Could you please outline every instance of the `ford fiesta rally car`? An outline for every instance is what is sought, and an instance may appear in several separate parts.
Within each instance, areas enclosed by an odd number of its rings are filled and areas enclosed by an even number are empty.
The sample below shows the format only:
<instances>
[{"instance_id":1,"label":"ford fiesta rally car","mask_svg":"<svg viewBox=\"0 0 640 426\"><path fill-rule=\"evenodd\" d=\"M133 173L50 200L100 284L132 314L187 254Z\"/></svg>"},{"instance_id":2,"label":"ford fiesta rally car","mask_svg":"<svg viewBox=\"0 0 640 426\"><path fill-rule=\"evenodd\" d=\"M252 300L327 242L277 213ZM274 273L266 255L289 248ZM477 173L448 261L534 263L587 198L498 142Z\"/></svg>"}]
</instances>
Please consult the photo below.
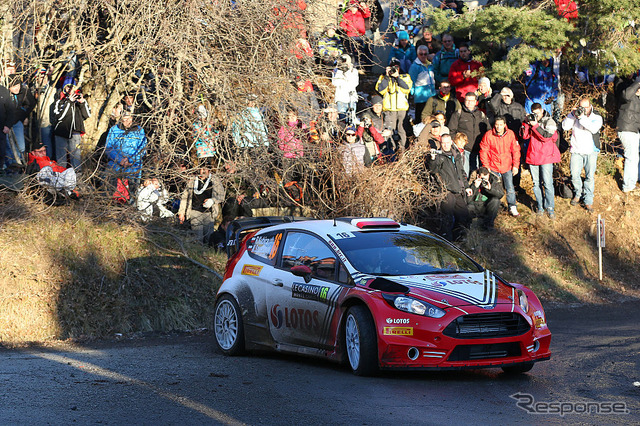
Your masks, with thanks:
<instances>
[{"instance_id":1,"label":"ford fiesta rally car","mask_svg":"<svg viewBox=\"0 0 640 426\"><path fill-rule=\"evenodd\" d=\"M381 218L340 218L333 220L302 220L285 218L251 218L232 222L227 231L229 257L223 282L217 295L214 318L214 333L217 346L224 354L233 355L252 349L267 349L347 361L355 375L369 375L380 369L458 369L498 367L509 373L522 373L530 370L535 362L549 359L551 337L541 303L532 291L519 284L508 283L479 265L450 243L424 229Z\"/></svg>"}]
</instances>

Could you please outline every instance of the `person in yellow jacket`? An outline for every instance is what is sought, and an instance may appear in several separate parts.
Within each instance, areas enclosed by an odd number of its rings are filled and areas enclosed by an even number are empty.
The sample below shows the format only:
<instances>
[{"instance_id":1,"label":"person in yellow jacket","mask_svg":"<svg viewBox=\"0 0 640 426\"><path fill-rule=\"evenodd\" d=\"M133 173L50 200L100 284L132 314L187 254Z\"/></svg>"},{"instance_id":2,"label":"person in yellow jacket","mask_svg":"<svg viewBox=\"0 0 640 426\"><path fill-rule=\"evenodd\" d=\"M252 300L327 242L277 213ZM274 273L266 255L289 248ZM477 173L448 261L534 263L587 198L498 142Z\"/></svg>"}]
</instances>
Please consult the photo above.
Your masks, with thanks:
<instances>
[{"instance_id":1,"label":"person in yellow jacket","mask_svg":"<svg viewBox=\"0 0 640 426\"><path fill-rule=\"evenodd\" d=\"M400 65L398 60L394 58L386 69L386 73L380 76L376 84L375 88L383 98L384 128L392 131L396 131L400 140L397 146L393 147L394 152L403 152L406 147L407 137L404 124L409 106L408 98L412 85L412 80L408 74L400 74Z\"/></svg>"}]
</instances>

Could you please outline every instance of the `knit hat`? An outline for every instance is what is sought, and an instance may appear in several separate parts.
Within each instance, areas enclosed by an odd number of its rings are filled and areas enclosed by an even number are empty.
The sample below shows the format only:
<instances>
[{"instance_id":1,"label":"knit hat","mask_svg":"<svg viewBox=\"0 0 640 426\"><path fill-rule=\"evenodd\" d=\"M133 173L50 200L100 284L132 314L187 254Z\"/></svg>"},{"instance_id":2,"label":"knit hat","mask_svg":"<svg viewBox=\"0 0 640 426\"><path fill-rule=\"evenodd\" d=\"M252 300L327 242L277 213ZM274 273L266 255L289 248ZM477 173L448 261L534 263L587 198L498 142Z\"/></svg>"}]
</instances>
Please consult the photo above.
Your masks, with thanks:
<instances>
[{"instance_id":1,"label":"knit hat","mask_svg":"<svg viewBox=\"0 0 640 426\"><path fill-rule=\"evenodd\" d=\"M371 103L372 105L381 104L383 103L383 99L382 97L378 95L374 95L371 99Z\"/></svg>"},{"instance_id":2,"label":"knit hat","mask_svg":"<svg viewBox=\"0 0 640 426\"><path fill-rule=\"evenodd\" d=\"M8 87L11 87L17 85L21 85L22 83L22 81L19 75L15 74L11 74L8 78Z\"/></svg>"},{"instance_id":3,"label":"knit hat","mask_svg":"<svg viewBox=\"0 0 640 426\"><path fill-rule=\"evenodd\" d=\"M409 34L406 32L408 31L400 30L402 31L398 31L397 36L398 40L409 40Z\"/></svg>"}]
</instances>

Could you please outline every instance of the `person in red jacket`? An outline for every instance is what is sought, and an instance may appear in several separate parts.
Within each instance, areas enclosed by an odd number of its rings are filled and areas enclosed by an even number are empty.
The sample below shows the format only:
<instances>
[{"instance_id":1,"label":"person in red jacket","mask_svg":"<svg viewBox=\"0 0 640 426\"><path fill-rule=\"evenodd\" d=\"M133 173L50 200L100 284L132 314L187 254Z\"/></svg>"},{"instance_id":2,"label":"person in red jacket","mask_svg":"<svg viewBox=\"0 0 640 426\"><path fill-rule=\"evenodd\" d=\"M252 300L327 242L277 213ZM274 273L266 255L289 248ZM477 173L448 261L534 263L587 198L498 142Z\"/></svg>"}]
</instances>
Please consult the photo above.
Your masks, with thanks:
<instances>
[{"instance_id":1,"label":"person in red jacket","mask_svg":"<svg viewBox=\"0 0 640 426\"><path fill-rule=\"evenodd\" d=\"M39 184L43 186L51 193L61 192L65 196L72 196L77 198L79 195L76 189L77 176L73 167L66 168L59 165L48 157L46 153L46 148L42 142L36 142L34 148L28 155L28 165L26 170L27 174L35 174Z\"/></svg>"},{"instance_id":2,"label":"person in red jacket","mask_svg":"<svg viewBox=\"0 0 640 426\"><path fill-rule=\"evenodd\" d=\"M471 92L476 92L478 89L478 76L483 72L483 67L481 63L471 59L471 52L468 44L462 43L459 47L459 58L451 66L449 70L449 75L448 79L451 85L455 87L456 98L463 104L466 93Z\"/></svg>"},{"instance_id":3,"label":"person in red jacket","mask_svg":"<svg viewBox=\"0 0 640 426\"><path fill-rule=\"evenodd\" d=\"M516 198L513 177L518 173L520 161L520 147L514 132L507 128L505 116L497 116L495 120L493 129L485 133L480 143L480 160L482 165L491 171L501 175L506 194L510 214L515 217L519 216L516 205Z\"/></svg>"},{"instance_id":4,"label":"person in red jacket","mask_svg":"<svg viewBox=\"0 0 640 426\"><path fill-rule=\"evenodd\" d=\"M560 152L556 144L558 140L557 124L539 103L533 103L532 108L532 115L522 124L521 133L523 140L529 139L526 159L533 181L533 190L537 205L536 215L543 215L546 209L550 219L555 219L554 206L553 164L560 162L561 158ZM543 195L540 184L541 178L545 189Z\"/></svg>"},{"instance_id":5,"label":"person in red jacket","mask_svg":"<svg viewBox=\"0 0 640 426\"><path fill-rule=\"evenodd\" d=\"M362 60L368 61L368 49L365 48L365 41L364 37L366 32L365 20L372 15L366 3L355 0L350 0L349 7L342 16L340 27L345 31L347 38L345 41L345 48L348 54L353 58L357 58L358 64L362 64Z\"/></svg>"}]
</instances>

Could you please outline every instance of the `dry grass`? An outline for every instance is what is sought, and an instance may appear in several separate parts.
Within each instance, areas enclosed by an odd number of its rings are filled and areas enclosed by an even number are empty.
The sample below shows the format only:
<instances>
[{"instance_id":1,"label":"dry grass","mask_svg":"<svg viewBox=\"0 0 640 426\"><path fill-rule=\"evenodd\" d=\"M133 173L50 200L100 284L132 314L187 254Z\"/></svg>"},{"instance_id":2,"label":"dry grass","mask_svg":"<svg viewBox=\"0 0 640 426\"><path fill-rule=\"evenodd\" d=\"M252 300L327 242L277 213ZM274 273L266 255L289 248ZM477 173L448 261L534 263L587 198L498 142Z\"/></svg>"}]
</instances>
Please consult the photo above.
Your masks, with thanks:
<instances>
[{"instance_id":1,"label":"dry grass","mask_svg":"<svg viewBox=\"0 0 640 426\"><path fill-rule=\"evenodd\" d=\"M43 206L23 197L12 197L4 203L0 217L0 235L4 249L0 255L0 264L5 265L0 272L0 343L8 345L29 341L40 341L53 339L106 337L118 333L193 329L207 326L219 280L207 270L176 254L185 251L188 256L212 268L221 269L225 259L189 242L188 236L174 230L179 239L150 227L143 228L135 224L93 218L84 211L82 203L43 210ZM21 210L20 217L6 213L12 210Z\"/></svg>"}]
</instances>

